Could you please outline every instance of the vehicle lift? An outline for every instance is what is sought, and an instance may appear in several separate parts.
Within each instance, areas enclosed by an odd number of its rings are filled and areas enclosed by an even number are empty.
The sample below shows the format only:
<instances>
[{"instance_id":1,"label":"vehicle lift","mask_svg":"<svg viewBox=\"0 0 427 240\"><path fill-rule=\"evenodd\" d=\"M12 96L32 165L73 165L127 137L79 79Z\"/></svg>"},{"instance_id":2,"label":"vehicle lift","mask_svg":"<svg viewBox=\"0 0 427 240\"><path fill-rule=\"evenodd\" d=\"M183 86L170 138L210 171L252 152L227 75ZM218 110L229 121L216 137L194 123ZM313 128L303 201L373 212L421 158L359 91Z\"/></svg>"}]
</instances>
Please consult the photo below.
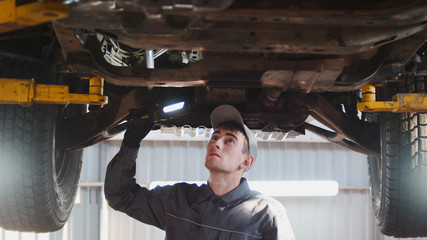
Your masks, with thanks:
<instances>
[{"instance_id":1,"label":"vehicle lift","mask_svg":"<svg viewBox=\"0 0 427 240\"><path fill-rule=\"evenodd\" d=\"M18 104L26 107L30 106L34 103L49 104L63 104L61 105L76 104L103 105L108 104L108 97L103 95L104 79L100 77L94 77L89 79L89 94L81 94L69 93L69 86L65 85L58 85L36 84L34 79L12 79L0 78L0 104Z\"/></svg>"},{"instance_id":2,"label":"vehicle lift","mask_svg":"<svg viewBox=\"0 0 427 240\"><path fill-rule=\"evenodd\" d=\"M63 4L61 1L38 1L17 6L16 4L16 0L2 0L0 3L0 32L7 32L18 29L36 25L58 19L64 18L68 16L68 6Z\"/></svg>"},{"instance_id":3,"label":"vehicle lift","mask_svg":"<svg viewBox=\"0 0 427 240\"><path fill-rule=\"evenodd\" d=\"M427 112L427 93L410 93L412 94L404 93L398 93L393 96L393 101L376 101L375 85L365 85L362 89L362 101L357 104L358 110L362 112L392 112L396 113L411 112Z\"/></svg>"},{"instance_id":4,"label":"vehicle lift","mask_svg":"<svg viewBox=\"0 0 427 240\"><path fill-rule=\"evenodd\" d=\"M34 79L0 79L0 104L18 104L22 106L30 106L34 103L53 104L61 104L65 105L70 104L104 105L108 103L108 97L103 95L104 79L100 77L94 77L89 80L89 94L81 94L69 93L69 87L66 85L56 85L36 84ZM64 18L68 16L68 6L64 5L61 1L38 1L21 5L17 5L15 0L4 0L0 2L0 33L36 25L58 19Z\"/></svg>"}]
</instances>

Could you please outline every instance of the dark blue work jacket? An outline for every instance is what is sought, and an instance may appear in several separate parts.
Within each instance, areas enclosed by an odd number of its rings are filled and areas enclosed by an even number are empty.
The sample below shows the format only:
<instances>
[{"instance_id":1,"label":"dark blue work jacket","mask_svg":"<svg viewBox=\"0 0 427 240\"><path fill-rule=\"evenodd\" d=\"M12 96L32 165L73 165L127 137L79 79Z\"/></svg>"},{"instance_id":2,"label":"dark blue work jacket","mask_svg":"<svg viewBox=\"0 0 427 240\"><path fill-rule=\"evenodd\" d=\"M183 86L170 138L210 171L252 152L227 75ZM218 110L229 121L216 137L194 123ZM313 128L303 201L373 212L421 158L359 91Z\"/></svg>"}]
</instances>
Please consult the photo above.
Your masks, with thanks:
<instances>
[{"instance_id":1,"label":"dark blue work jacket","mask_svg":"<svg viewBox=\"0 0 427 240\"><path fill-rule=\"evenodd\" d=\"M239 186L223 196L216 196L208 185L204 184L200 187L195 184L178 183L172 186L160 187L150 190L137 184L134 177L136 169L137 148L128 148L123 145L121 149L108 165L105 182L105 195L110 206L114 209L123 212L140 221L157 227L166 231L166 240L222 240L231 239L236 240L269 239L293 240L294 236L286 214L285 208L278 202L270 197L266 197L257 192L250 190L246 179L242 178Z\"/></svg>"}]
</instances>

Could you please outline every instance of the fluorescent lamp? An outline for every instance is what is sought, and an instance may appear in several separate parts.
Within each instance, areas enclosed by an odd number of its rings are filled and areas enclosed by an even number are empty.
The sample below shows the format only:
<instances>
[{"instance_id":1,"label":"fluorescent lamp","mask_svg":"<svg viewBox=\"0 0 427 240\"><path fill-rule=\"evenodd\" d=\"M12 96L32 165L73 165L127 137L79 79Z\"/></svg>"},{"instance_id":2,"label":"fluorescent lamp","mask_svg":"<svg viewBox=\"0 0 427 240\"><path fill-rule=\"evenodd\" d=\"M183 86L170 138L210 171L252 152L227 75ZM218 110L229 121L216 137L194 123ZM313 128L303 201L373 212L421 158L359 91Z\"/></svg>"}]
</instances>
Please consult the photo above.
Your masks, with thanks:
<instances>
[{"instance_id":1,"label":"fluorescent lamp","mask_svg":"<svg viewBox=\"0 0 427 240\"><path fill-rule=\"evenodd\" d=\"M298 197L321 196L333 196L337 195L339 189L338 182L329 180L327 181L321 181L315 180L317 181L248 181L251 189L258 191L268 196L285 197L292 197L290 196Z\"/></svg>"},{"instance_id":2,"label":"fluorescent lamp","mask_svg":"<svg viewBox=\"0 0 427 240\"><path fill-rule=\"evenodd\" d=\"M333 196L337 195L339 188L338 182L331 180L323 180L321 181L315 180L311 181L247 181L251 189L260 192L266 196L279 197L302 197L325 196ZM198 185L206 184L206 181L155 181L149 184L149 188L152 189L158 186L174 185L174 184L182 182L186 182L191 184L194 183Z\"/></svg>"},{"instance_id":3,"label":"fluorescent lamp","mask_svg":"<svg viewBox=\"0 0 427 240\"><path fill-rule=\"evenodd\" d=\"M167 113L179 110L183 108L185 103L183 100L182 102L180 102L173 104L167 106L163 108L163 112L166 113Z\"/></svg>"}]
</instances>

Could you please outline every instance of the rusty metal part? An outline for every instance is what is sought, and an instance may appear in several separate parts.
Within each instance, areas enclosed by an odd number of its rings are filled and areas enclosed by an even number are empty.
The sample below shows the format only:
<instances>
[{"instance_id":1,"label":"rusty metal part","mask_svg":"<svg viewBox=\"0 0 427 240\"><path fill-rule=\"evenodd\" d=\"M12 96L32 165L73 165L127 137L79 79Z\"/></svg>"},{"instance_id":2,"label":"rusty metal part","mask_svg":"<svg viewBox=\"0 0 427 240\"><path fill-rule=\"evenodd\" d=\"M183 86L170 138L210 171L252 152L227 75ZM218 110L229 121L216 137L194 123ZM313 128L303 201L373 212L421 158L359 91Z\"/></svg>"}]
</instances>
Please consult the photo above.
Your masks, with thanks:
<instances>
[{"instance_id":1,"label":"rusty metal part","mask_svg":"<svg viewBox=\"0 0 427 240\"><path fill-rule=\"evenodd\" d=\"M418 49L424 34L419 34L397 42L380 51L372 49L366 53L361 53L354 56L328 56L320 57L306 56L316 60L304 60L305 58L292 58L292 56L247 53L227 52L204 52L204 59L197 63L183 68L166 68L146 69L145 65L123 68L111 66L104 61L99 44L94 37L87 33L79 35L80 39L76 39L73 28L68 28L54 22L54 27L63 52L73 70L83 73L103 76L107 82L123 86L159 86L166 87L199 86L222 87L269 87L282 88L283 90L312 92L333 91L347 91L358 90L374 78L387 80L402 71L404 60L408 58L408 54ZM384 59L393 61L383 65ZM390 52L394 52L392 58L388 58ZM403 41L406 47L402 48ZM85 44L85 48L80 41Z\"/></svg>"},{"instance_id":2,"label":"rusty metal part","mask_svg":"<svg viewBox=\"0 0 427 240\"><path fill-rule=\"evenodd\" d=\"M96 41L93 37L88 37L86 45L91 51L90 53L95 61L95 67L86 61L82 63L83 58L75 55L69 55L68 59L70 63L84 72L84 68L90 73L103 76L106 81L116 85L131 86L141 86L182 87L189 86L232 87L240 87L242 86L252 88L256 87L279 88L285 90L300 91L311 92L322 91L329 90L336 79L341 73L344 63L342 59L335 59L305 60L293 61L277 59L270 59L258 54L246 55L223 53L216 53L204 52L204 59L194 64L180 68L158 68L147 70L144 64L137 66L126 68L112 66L105 62L99 47ZM65 42L68 38L60 31L58 37L61 42ZM65 28L65 32L70 33Z\"/></svg>"},{"instance_id":3,"label":"rusty metal part","mask_svg":"<svg viewBox=\"0 0 427 240\"><path fill-rule=\"evenodd\" d=\"M314 93L306 95L306 97L296 96L297 101L302 105L308 108L311 116L335 132L336 136L343 136L341 143L350 146L354 150L369 155L378 157L380 154L380 140L378 128L374 128L366 123L358 119L346 117L344 113L339 110L320 94Z\"/></svg>"},{"instance_id":4,"label":"rusty metal part","mask_svg":"<svg viewBox=\"0 0 427 240\"><path fill-rule=\"evenodd\" d=\"M195 11L166 11L154 18L147 17L141 20L141 14L145 14L149 4L129 5L130 2L105 1L99 2L76 4L71 11L70 17L60 22L65 26L76 28L97 29L102 29L111 36L116 36L118 41L135 48L148 49L182 49L189 50L194 49L214 51L263 52L333 54L348 55L361 53L415 34L427 29L426 19L427 4L423 1L400 2L379 8L370 5L370 10L361 4L357 10L347 11L350 7L343 3L333 6L312 9L308 7L294 8L285 4L277 8L263 8L255 6L244 8L245 4L238 1L231 7L222 11L199 12ZM121 4L123 8L114 7ZM123 24L130 21L130 25ZM137 21L141 25L134 25Z\"/></svg>"},{"instance_id":5,"label":"rusty metal part","mask_svg":"<svg viewBox=\"0 0 427 240\"><path fill-rule=\"evenodd\" d=\"M377 153L372 153L372 151L368 151L364 148L361 147L357 144L348 140L342 135L339 134L335 132L329 131L323 128L307 123L304 124L306 130L307 130L313 133L330 142L335 143L339 145L349 149L363 154L370 155L377 155Z\"/></svg>"},{"instance_id":6,"label":"rusty metal part","mask_svg":"<svg viewBox=\"0 0 427 240\"><path fill-rule=\"evenodd\" d=\"M279 100L280 100L280 97L283 91L281 89L275 88L269 88L264 91L265 93L265 95L263 99L263 104L266 106L270 108L273 107L281 107L282 105Z\"/></svg>"},{"instance_id":7,"label":"rusty metal part","mask_svg":"<svg viewBox=\"0 0 427 240\"><path fill-rule=\"evenodd\" d=\"M341 59L313 61L301 61L296 63L295 66L290 69L268 70L261 76L261 82L263 87L270 87L279 88L285 91L291 90L296 91L303 91L307 92L316 91L322 91L331 88L335 81L342 71L344 63Z\"/></svg>"}]
</instances>

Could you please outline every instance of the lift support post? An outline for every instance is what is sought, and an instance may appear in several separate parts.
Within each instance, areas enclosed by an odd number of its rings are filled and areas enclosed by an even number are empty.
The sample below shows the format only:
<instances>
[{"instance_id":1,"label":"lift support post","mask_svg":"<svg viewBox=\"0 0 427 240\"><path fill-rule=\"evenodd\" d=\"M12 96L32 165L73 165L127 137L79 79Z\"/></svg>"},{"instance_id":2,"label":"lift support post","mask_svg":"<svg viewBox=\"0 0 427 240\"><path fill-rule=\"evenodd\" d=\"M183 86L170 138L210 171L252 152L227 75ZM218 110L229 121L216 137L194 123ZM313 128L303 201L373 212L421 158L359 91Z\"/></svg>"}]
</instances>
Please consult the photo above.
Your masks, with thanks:
<instances>
[{"instance_id":1,"label":"lift support post","mask_svg":"<svg viewBox=\"0 0 427 240\"><path fill-rule=\"evenodd\" d=\"M393 101L376 101L375 94L375 86L371 85L367 85L362 88L362 100L357 106L358 110L362 112L392 112L396 113L411 112L427 112L427 93L415 93L409 94L403 93L399 93L393 96Z\"/></svg>"},{"instance_id":2,"label":"lift support post","mask_svg":"<svg viewBox=\"0 0 427 240\"><path fill-rule=\"evenodd\" d=\"M108 103L108 97L103 95L103 79L99 77L94 77L89 80L89 94L81 94L69 93L69 87L65 85L57 85L35 84L35 79L0 79L0 104L18 104L22 106L30 106L34 103L49 104L63 104L61 105L74 104L103 105Z\"/></svg>"}]
</instances>

